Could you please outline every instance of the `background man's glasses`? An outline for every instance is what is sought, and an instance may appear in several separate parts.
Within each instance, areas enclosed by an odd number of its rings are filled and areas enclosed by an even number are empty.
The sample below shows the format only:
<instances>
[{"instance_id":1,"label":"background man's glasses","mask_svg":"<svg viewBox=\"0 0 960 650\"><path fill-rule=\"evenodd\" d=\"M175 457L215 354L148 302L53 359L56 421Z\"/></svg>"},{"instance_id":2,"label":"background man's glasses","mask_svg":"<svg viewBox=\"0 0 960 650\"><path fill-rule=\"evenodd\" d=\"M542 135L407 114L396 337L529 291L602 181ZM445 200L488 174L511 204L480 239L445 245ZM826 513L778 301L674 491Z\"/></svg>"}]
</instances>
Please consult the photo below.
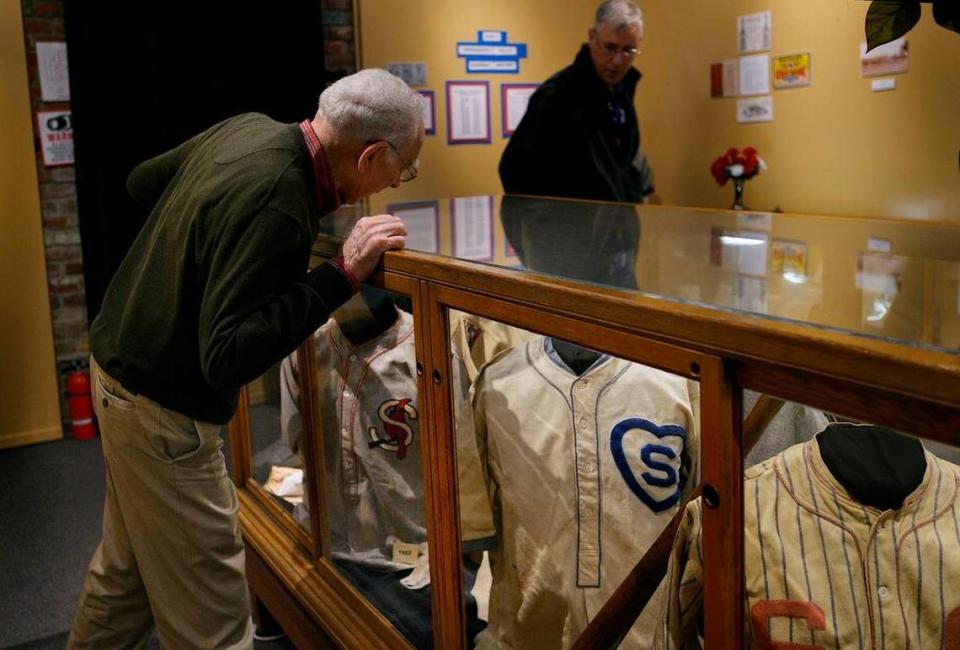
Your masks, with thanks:
<instances>
[{"instance_id":1,"label":"background man's glasses","mask_svg":"<svg viewBox=\"0 0 960 650\"><path fill-rule=\"evenodd\" d=\"M410 163L405 163L402 156L394 145L390 141L384 140L394 152L400 160L403 167L399 179L401 183L405 183L414 180L418 173L417 161Z\"/></svg>"},{"instance_id":2,"label":"background man's glasses","mask_svg":"<svg viewBox=\"0 0 960 650\"><path fill-rule=\"evenodd\" d=\"M622 48L615 44L611 43L598 43L602 52L609 58L613 58L620 53L626 60L632 60L640 51L639 49L631 47L624 47Z\"/></svg>"}]
</instances>

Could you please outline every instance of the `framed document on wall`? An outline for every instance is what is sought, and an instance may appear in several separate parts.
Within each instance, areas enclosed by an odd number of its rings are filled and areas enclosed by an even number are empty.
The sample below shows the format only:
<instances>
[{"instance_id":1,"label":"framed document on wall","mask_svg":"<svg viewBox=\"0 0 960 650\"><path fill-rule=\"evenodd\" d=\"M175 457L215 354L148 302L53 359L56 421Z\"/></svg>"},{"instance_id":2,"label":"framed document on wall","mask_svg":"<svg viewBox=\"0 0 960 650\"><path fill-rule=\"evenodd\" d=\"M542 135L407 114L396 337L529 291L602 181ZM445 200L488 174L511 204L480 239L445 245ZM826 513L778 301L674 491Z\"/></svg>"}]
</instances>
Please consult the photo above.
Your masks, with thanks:
<instances>
[{"instance_id":1,"label":"framed document on wall","mask_svg":"<svg viewBox=\"0 0 960 650\"><path fill-rule=\"evenodd\" d=\"M436 135L436 122L435 93L431 90L418 90L423 99L423 119L425 135Z\"/></svg>"},{"instance_id":2,"label":"framed document on wall","mask_svg":"<svg viewBox=\"0 0 960 650\"><path fill-rule=\"evenodd\" d=\"M489 81L447 81L446 88L447 133L448 144L489 144L491 140L489 94Z\"/></svg>"},{"instance_id":3,"label":"framed document on wall","mask_svg":"<svg viewBox=\"0 0 960 650\"><path fill-rule=\"evenodd\" d=\"M502 134L504 138L509 138L516 129L525 114L530 98L539 86L538 84L522 83L503 83L501 87L501 110Z\"/></svg>"}]
</instances>

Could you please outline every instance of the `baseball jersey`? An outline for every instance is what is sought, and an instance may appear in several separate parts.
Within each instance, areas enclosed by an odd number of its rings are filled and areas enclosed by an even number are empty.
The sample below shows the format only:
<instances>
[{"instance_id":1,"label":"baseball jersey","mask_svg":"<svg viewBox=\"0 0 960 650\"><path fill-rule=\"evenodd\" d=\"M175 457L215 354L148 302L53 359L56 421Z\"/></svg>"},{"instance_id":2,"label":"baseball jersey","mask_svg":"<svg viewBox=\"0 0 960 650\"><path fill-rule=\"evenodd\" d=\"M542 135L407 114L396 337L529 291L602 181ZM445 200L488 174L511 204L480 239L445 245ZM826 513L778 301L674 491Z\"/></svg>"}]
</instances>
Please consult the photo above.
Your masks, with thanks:
<instances>
[{"instance_id":1,"label":"baseball jersey","mask_svg":"<svg viewBox=\"0 0 960 650\"><path fill-rule=\"evenodd\" d=\"M960 468L925 451L927 466L922 482L898 510L881 511L856 502L828 471L815 440L795 446L746 472L744 485L745 621L749 648L786 650L883 649L960 649L960 530L957 495ZM698 648L697 621L702 614L702 507L699 499L689 503L675 541L668 570L665 612L657 646L663 648Z\"/></svg>"},{"instance_id":2,"label":"baseball jersey","mask_svg":"<svg viewBox=\"0 0 960 650\"><path fill-rule=\"evenodd\" d=\"M489 556L492 575L488 628L477 637L477 647L553 648L570 646L608 599L675 513L683 491L695 483L698 452L698 389L696 383L644 366L604 355L579 377L569 370L552 349L550 338L536 337L485 365L474 386L474 437L482 462L474 476L460 470L461 491L485 490L487 512L466 512L461 502L461 522L465 541L492 534L496 543ZM646 612L630 631L626 647L649 647L657 614Z\"/></svg>"},{"instance_id":3,"label":"baseball jersey","mask_svg":"<svg viewBox=\"0 0 960 650\"><path fill-rule=\"evenodd\" d=\"M393 548L396 543L419 545L426 543L426 522L423 498L423 472L419 429L420 415L417 393L413 316L401 310L395 323L378 337L355 346L347 339L333 318L316 331L316 371L324 454L324 488L332 555L386 570L410 568L410 563L394 562ZM294 399L282 399L281 416L289 446L296 448L300 445L290 434L298 431L297 418L288 410L296 406ZM290 373L281 373L281 380L288 385L280 394L291 396L295 391L289 386Z\"/></svg>"}]
</instances>

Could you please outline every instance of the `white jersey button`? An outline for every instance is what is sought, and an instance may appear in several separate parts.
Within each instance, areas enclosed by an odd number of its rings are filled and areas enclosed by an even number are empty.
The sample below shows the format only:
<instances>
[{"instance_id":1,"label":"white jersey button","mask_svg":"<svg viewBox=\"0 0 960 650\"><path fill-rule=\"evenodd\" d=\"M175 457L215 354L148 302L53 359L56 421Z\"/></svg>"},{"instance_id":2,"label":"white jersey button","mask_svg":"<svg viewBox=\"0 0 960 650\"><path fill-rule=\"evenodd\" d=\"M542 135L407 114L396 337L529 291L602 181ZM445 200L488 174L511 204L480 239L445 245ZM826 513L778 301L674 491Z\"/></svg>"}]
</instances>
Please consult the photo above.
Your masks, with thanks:
<instances>
[{"instance_id":1,"label":"white jersey button","mask_svg":"<svg viewBox=\"0 0 960 650\"><path fill-rule=\"evenodd\" d=\"M578 383L578 389L583 390L587 388L588 386L588 382L587 380L583 380L579 385Z\"/></svg>"},{"instance_id":2,"label":"white jersey button","mask_svg":"<svg viewBox=\"0 0 960 650\"><path fill-rule=\"evenodd\" d=\"M350 358L351 361L355 361L357 360L357 356L355 354L351 354L349 358Z\"/></svg>"},{"instance_id":3,"label":"white jersey button","mask_svg":"<svg viewBox=\"0 0 960 650\"><path fill-rule=\"evenodd\" d=\"M889 591L887 587L885 586L881 586L878 590L879 597L882 599L886 599L889 595Z\"/></svg>"},{"instance_id":4,"label":"white jersey button","mask_svg":"<svg viewBox=\"0 0 960 650\"><path fill-rule=\"evenodd\" d=\"M587 518L591 517L593 513L593 510L589 507L587 507L583 509L583 515L586 519Z\"/></svg>"},{"instance_id":5,"label":"white jersey button","mask_svg":"<svg viewBox=\"0 0 960 650\"><path fill-rule=\"evenodd\" d=\"M586 417L581 417L579 421L579 423L582 428L586 428L587 427L589 423L589 419Z\"/></svg>"}]
</instances>

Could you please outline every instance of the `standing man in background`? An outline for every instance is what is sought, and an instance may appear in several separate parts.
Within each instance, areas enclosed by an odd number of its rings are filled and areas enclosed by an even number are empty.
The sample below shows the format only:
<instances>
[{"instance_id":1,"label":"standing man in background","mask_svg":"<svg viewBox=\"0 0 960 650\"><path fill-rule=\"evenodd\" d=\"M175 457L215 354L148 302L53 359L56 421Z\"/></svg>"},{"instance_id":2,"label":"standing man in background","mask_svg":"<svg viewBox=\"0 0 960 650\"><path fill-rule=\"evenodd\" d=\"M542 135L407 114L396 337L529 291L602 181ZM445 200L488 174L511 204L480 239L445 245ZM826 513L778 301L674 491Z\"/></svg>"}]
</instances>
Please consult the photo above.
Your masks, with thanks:
<instances>
[{"instance_id":1,"label":"standing man in background","mask_svg":"<svg viewBox=\"0 0 960 650\"><path fill-rule=\"evenodd\" d=\"M387 214L360 219L344 243L341 257L308 271L310 253L322 215L415 177L423 135L420 96L384 70L365 70L338 81L321 94L317 116L297 124L281 124L261 114L245 114L223 121L172 150L139 165L128 178L129 193L152 212L108 288L101 312L91 327L93 395L101 430L107 482L102 539L91 561L68 642L68 648L139 648L145 646L154 625L163 648L252 648L253 635L235 490L226 472L219 433L236 409L239 390L291 352L345 302L375 267L383 251L404 247L406 232L401 220Z\"/></svg>"},{"instance_id":2,"label":"standing man in background","mask_svg":"<svg viewBox=\"0 0 960 650\"><path fill-rule=\"evenodd\" d=\"M640 145L638 121L634 105L634 93L641 76L632 64L644 35L642 12L631 0L605 0L597 9L595 23L588 33L589 41L582 46L572 65L551 76L531 97L527 111L504 151L498 168L505 193L539 195L625 202L640 202L653 191L652 174Z\"/></svg>"}]
</instances>

